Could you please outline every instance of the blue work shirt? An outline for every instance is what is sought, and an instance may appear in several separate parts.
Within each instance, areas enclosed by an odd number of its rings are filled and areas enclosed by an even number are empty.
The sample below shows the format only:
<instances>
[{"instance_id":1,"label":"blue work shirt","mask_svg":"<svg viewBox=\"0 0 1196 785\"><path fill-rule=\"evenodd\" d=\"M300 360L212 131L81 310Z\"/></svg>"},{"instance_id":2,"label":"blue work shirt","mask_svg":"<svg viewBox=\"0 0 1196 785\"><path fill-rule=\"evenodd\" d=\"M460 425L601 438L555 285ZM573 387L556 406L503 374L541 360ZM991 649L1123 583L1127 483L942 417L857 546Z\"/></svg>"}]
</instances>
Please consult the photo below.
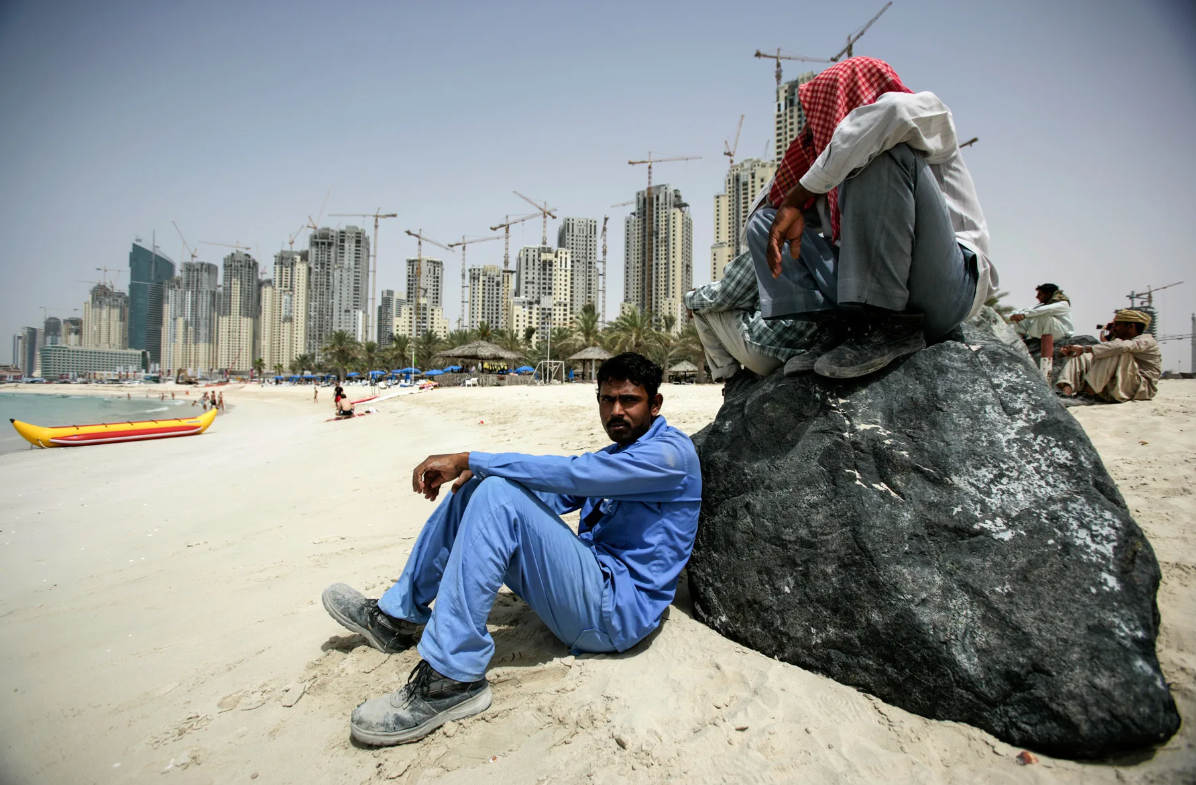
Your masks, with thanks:
<instances>
[{"instance_id":1,"label":"blue work shirt","mask_svg":"<svg viewBox=\"0 0 1196 785\"><path fill-rule=\"evenodd\" d=\"M470 470L479 478L495 476L517 482L534 491L559 515L580 509L585 522L597 506L602 516L578 536L592 550L606 578L602 606L606 634L619 652L631 647L657 627L664 612L673 599L679 574L691 555L697 529L702 490L698 455L688 435L668 425L663 416L657 416L646 433L625 449L613 444L596 452L573 456L537 456L515 453L470 453Z\"/></svg>"}]
</instances>

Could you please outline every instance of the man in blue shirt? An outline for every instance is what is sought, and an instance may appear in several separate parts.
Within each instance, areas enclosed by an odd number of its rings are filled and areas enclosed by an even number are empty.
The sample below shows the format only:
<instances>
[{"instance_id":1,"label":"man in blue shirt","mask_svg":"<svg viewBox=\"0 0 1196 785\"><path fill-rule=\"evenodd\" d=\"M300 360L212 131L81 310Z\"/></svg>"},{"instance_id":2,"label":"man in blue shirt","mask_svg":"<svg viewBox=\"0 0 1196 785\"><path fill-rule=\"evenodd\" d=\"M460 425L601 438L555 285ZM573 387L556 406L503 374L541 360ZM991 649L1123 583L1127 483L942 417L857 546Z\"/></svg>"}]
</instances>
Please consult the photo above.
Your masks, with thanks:
<instances>
[{"instance_id":1,"label":"man in blue shirt","mask_svg":"<svg viewBox=\"0 0 1196 785\"><path fill-rule=\"evenodd\" d=\"M597 452L572 457L472 452L430 456L413 471L413 489L432 501L449 482L453 490L425 524L398 582L375 602L342 583L324 591L323 604L333 618L383 652L400 652L414 644L420 625L426 625L417 647L422 659L400 691L362 703L351 715L351 736L366 744L391 745L418 740L443 724L482 712L492 703L485 672L495 646L485 623L503 583L526 602L573 653L626 651L655 629L673 598L678 577L689 558L695 538L701 498L701 477L697 454L690 439L660 417L662 369L643 356L627 352L604 362L597 372L599 415L613 444ZM580 534L574 534L559 515L581 509Z\"/></svg>"}]
</instances>

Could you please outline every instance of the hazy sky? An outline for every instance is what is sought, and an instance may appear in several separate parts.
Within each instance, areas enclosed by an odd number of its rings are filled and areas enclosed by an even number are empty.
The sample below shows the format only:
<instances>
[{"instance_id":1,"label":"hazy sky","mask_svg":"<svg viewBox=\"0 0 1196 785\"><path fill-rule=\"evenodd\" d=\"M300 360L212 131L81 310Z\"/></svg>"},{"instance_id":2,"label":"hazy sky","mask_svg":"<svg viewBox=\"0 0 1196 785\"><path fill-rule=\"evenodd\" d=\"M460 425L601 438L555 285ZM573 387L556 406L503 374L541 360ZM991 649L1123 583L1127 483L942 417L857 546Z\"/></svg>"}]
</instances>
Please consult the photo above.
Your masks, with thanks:
<instances>
[{"instance_id":1,"label":"hazy sky","mask_svg":"<svg viewBox=\"0 0 1196 785\"><path fill-rule=\"evenodd\" d=\"M623 203L645 186L647 172L626 162L649 154L702 156L702 160L659 165L653 180L680 188L693 214L695 283L708 281L714 202L727 166L722 147L746 114L737 160L771 150L774 90L773 63L751 57L758 47L827 57L883 5L883 0L823 2L532 3L10 2L0 5L0 235L0 329L6 337L21 325L42 326L41 304L62 318L81 307L98 267L119 268L118 285L127 289L129 243L152 235L176 263L183 256L173 219L193 245L202 240L250 245L264 266L332 190L326 213L396 212L379 232L379 288L404 289L403 259L416 253L408 228L448 243L530 210L511 190L549 201L564 216L610 217L607 316L616 315L622 294ZM953 2L897 0L855 49L890 62L913 91L932 90L951 107L961 137L981 137L965 154L991 229L993 259L1012 303L1030 304L1036 283L1056 282L1072 296L1078 332L1106 320L1130 290L1187 281L1157 296L1164 334L1188 333L1196 301L1196 268L1190 240L1196 216L1196 13L1187 2ZM459 310L460 255L446 255L445 311L455 325ZM502 263L502 241L469 246L468 263ZM1190 370L1186 341L1163 344L1166 368ZM512 229L512 249L541 240L539 220ZM227 249L200 245L200 260L219 263ZM787 80L806 68L787 62Z\"/></svg>"}]
</instances>

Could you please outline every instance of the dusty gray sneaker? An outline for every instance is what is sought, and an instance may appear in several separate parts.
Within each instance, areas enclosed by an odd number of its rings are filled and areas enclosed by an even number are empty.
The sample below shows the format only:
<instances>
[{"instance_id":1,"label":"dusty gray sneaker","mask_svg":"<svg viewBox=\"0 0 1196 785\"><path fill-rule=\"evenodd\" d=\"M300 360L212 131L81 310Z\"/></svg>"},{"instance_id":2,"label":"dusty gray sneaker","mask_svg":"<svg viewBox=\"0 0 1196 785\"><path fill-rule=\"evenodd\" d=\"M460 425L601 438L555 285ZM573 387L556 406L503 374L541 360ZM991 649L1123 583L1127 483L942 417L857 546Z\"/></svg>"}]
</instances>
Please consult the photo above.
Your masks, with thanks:
<instances>
[{"instance_id":1,"label":"dusty gray sneaker","mask_svg":"<svg viewBox=\"0 0 1196 785\"><path fill-rule=\"evenodd\" d=\"M922 326L923 318L922 314L899 314L895 313L872 318L865 322L851 326L846 340L837 347L822 355L815 363L814 370L819 375L832 378L856 378L880 370L899 357L916 352L926 347Z\"/></svg>"},{"instance_id":2,"label":"dusty gray sneaker","mask_svg":"<svg viewBox=\"0 0 1196 785\"><path fill-rule=\"evenodd\" d=\"M788 378L814 369L817 361L820 357L842 344L847 336L847 331L845 326L840 320L834 319L822 323L812 338L810 346L802 353L791 357L785 364L783 373Z\"/></svg>"},{"instance_id":3,"label":"dusty gray sneaker","mask_svg":"<svg viewBox=\"0 0 1196 785\"><path fill-rule=\"evenodd\" d=\"M351 718L351 736L361 743L378 746L390 746L419 740L447 722L463 719L482 712L491 706L492 694L488 681L484 678L474 682L459 682L440 674L425 661L421 661L412 671L405 687L389 695L369 700L356 707Z\"/></svg>"},{"instance_id":4,"label":"dusty gray sneaker","mask_svg":"<svg viewBox=\"0 0 1196 785\"><path fill-rule=\"evenodd\" d=\"M329 614L344 627L365 637L372 647L386 653L396 653L404 651L414 645L421 626L405 620L390 617L379 609L376 600L368 599L346 584L338 583L327 587L322 596L322 603Z\"/></svg>"}]
</instances>

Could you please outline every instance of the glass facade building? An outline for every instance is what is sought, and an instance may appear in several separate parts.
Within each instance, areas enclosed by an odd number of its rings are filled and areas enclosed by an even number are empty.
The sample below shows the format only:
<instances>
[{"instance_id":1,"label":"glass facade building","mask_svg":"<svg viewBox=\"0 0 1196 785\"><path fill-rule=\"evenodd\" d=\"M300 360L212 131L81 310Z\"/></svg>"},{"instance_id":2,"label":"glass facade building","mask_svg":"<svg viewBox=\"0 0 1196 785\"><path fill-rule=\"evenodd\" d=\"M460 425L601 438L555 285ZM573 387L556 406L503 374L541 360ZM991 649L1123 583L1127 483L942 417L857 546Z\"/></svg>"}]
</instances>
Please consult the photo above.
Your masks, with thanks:
<instances>
[{"instance_id":1,"label":"glass facade building","mask_svg":"<svg viewBox=\"0 0 1196 785\"><path fill-rule=\"evenodd\" d=\"M159 250L145 247L139 241L133 243L129 258L130 271L128 344L129 348L146 351L151 365L161 364L161 336L163 320L164 287L175 275L175 264Z\"/></svg>"}]
</instances>

